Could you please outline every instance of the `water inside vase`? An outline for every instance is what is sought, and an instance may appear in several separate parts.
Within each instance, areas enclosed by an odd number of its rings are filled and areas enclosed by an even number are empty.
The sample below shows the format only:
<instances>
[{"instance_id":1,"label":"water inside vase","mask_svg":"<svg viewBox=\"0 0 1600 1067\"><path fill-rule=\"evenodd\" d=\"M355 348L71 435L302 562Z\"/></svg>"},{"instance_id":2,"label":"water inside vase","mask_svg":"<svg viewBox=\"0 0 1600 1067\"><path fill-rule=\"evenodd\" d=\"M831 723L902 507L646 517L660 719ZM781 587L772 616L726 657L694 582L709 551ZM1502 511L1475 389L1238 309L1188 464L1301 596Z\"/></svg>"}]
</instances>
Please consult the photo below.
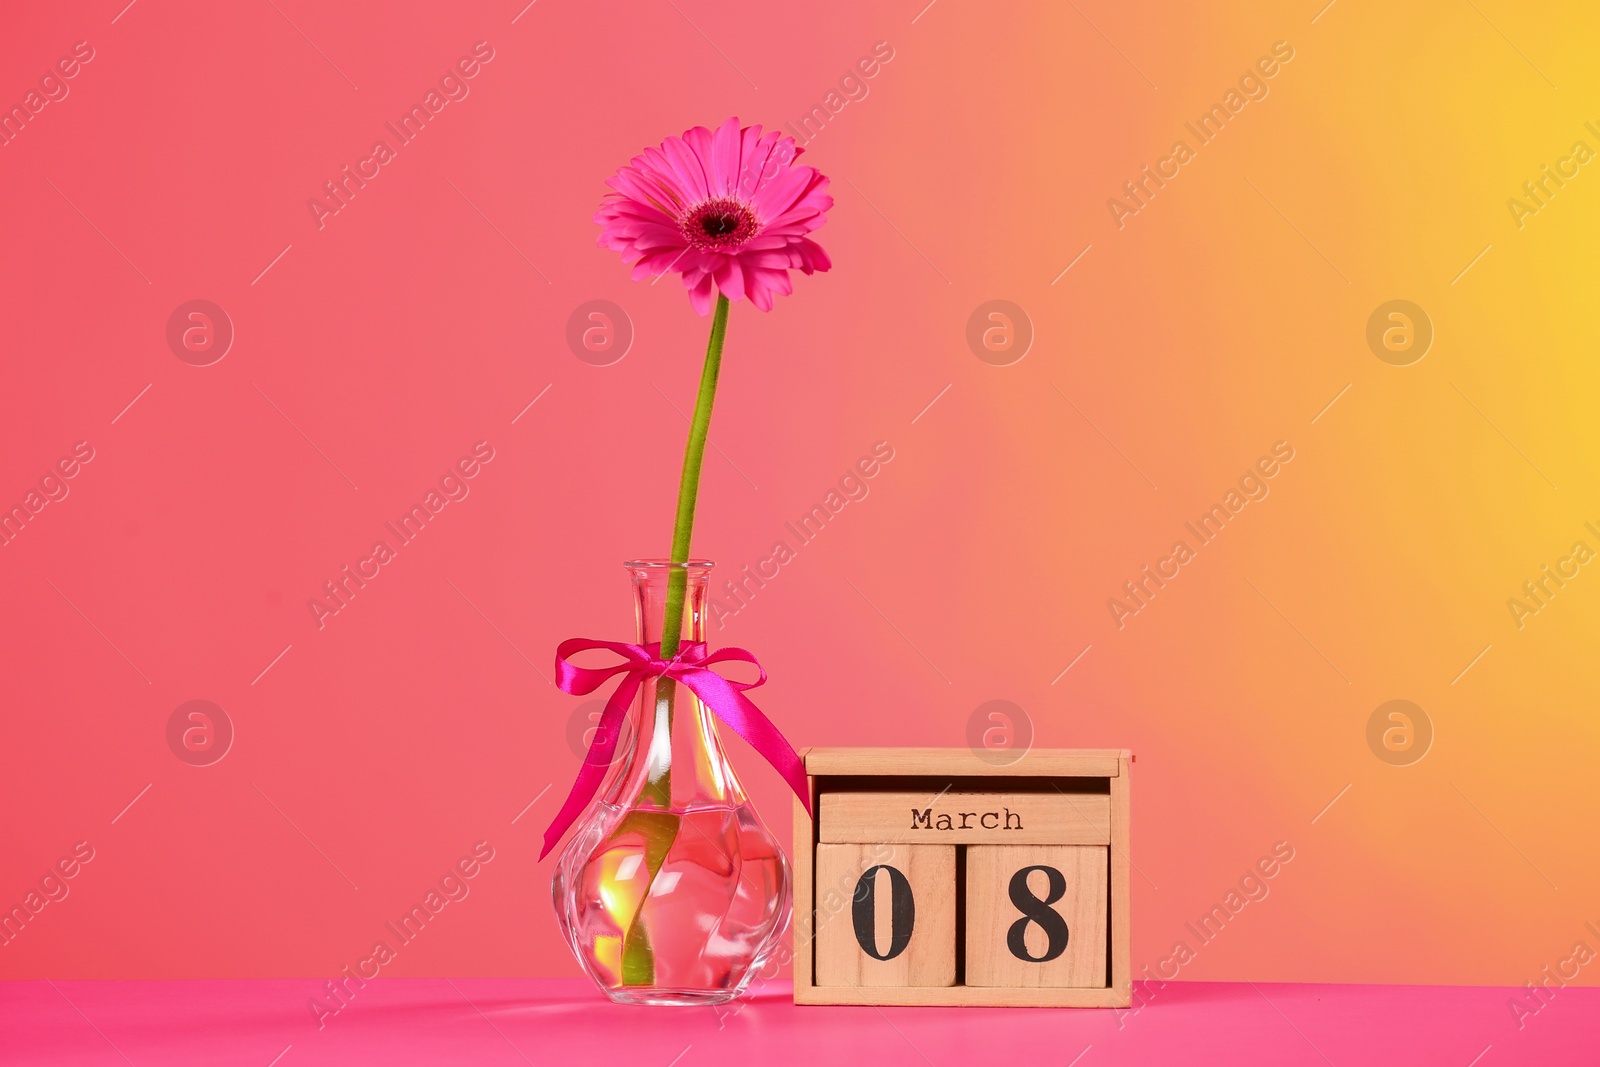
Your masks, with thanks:
<instances>
[{"instance_id":1,"label":"water inside vase","mask_svg":"<svg viewBox=\"0 0 1600 1067\"><path fill-rule=\"evenodd\" d=\"M711 807L672 812L598 805L585 860L573 870L568 903L572 934L582 940L572 946L586 961L592 977L616 999L658 1003L664 999L721 1000L737 994L764 962L782 932L778 911L787 909L789 878L786 861L748 803L732 807Z\"/></svg>"}]
</instances>

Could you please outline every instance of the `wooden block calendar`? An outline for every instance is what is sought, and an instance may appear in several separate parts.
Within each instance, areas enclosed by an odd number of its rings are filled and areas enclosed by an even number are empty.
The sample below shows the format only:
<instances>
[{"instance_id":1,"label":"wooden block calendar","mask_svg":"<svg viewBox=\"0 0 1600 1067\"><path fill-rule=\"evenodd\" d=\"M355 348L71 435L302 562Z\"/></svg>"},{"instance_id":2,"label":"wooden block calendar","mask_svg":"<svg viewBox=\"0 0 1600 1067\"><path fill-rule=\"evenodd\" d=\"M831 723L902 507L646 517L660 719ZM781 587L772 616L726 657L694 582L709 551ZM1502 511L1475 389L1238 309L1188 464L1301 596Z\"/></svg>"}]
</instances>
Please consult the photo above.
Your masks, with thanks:
<instances>
[{"instance_id":1,"label":"wooden block calendar","mask_svg":"<svg viewBox=\"0 0 1600 1067\"><path fill-rule=\"evenodd\" d=\"M965 749L816 748L803 752L815 819L795 803L795 1001L804 1004L1127 1007L1131 1004L1129 753L1125 750L1031 750L1004 767Z\"/></svg>"}]
</instances>

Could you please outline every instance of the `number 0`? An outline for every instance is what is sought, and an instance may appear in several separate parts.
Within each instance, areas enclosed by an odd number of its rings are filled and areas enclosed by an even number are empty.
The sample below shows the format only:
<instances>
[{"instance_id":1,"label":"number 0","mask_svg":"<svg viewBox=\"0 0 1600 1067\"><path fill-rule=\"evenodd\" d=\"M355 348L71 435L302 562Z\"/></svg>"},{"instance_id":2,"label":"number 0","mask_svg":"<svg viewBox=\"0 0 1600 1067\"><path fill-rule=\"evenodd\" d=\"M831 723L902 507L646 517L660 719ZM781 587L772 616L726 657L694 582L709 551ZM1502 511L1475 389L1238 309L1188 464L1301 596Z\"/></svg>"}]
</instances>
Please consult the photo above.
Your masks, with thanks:
<instances>
[{"instance_id":1,"label":"number 0","mask_svg":"<svg viewBox=\"0 0 1600 1067\"><path fill-rule=\"evenodd\" d=\"M894 959L908 948L914 927L915 911L913 892L906 876L896 868L878 864L864 872L859 879L853 896L852 917L856 941L866 954L881 961ZM891 927L890 947L886 953L879 953L876 942L876 874L881 871L888 873L890 888Z\"/></svg>"}]
</instances>

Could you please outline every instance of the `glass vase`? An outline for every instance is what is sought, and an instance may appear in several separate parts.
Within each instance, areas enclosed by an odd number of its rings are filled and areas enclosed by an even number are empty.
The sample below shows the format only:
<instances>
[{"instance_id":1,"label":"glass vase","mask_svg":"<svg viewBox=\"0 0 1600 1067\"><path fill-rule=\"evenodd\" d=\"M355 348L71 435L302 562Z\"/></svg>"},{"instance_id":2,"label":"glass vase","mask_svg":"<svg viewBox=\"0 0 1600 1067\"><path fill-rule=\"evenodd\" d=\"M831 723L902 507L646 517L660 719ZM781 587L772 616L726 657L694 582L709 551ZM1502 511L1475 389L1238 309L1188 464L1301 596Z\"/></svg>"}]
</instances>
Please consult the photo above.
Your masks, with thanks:
<instances>
[{"instance_id":1,"label":"glass vase","mask_svg":"<svg viewBox=\"0 0 1600 1067\"><path fill-rule=\"evenodd\" d=\"M669 679L647 678L620 733L618 749L594 803L576 823L557 864L551 890L559 924L580 965L613 1001L636 1004L701 1005L725 1002L739 995L776 949L790 919L792 879L786 857L749 802L719 742L716 718L687 687ZM643 560L626 563L631 579L641 646L661 641L671 574L684 583L682 642L703 642L711 562Z\"/></svg>"}]
</instances>

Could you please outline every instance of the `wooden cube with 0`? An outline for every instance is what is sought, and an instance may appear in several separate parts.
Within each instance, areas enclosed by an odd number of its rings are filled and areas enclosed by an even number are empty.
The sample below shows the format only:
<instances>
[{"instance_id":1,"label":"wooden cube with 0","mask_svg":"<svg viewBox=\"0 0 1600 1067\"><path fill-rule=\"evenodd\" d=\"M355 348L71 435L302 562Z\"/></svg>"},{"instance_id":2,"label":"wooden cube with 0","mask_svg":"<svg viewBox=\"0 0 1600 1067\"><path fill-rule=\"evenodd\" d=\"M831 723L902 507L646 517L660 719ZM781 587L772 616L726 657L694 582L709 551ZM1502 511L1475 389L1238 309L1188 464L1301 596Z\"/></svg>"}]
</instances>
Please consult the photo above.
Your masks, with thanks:
<instances>
[{"instance_id":1,"label":"wooden cube with 0","mask_svg":"<svg viewBox=\"0 0 1600 1067\"><path fill-rule=\"evenodd\" d=\"M956 976L956 847L940 845L879 844L822 844L816 850L816 883L819 892L816 926L815 973L818 986L885 987L952 986Z\"/></svg>"},{"instance_id":2,"label":"wooden cube with 0","mask_svg":"<svg viewBox=\"0 0 1600 1067\"><path fill-rule=\"evenodd\" d=\"M795 812L795 1002L802 1004L1125 1007L1132 1003L1130 913L1130 753L1124 750L1031 750L1003 758L970 749L809 749L803 755L815 817L797 802Z\"/></svg>"}]
</instances>

